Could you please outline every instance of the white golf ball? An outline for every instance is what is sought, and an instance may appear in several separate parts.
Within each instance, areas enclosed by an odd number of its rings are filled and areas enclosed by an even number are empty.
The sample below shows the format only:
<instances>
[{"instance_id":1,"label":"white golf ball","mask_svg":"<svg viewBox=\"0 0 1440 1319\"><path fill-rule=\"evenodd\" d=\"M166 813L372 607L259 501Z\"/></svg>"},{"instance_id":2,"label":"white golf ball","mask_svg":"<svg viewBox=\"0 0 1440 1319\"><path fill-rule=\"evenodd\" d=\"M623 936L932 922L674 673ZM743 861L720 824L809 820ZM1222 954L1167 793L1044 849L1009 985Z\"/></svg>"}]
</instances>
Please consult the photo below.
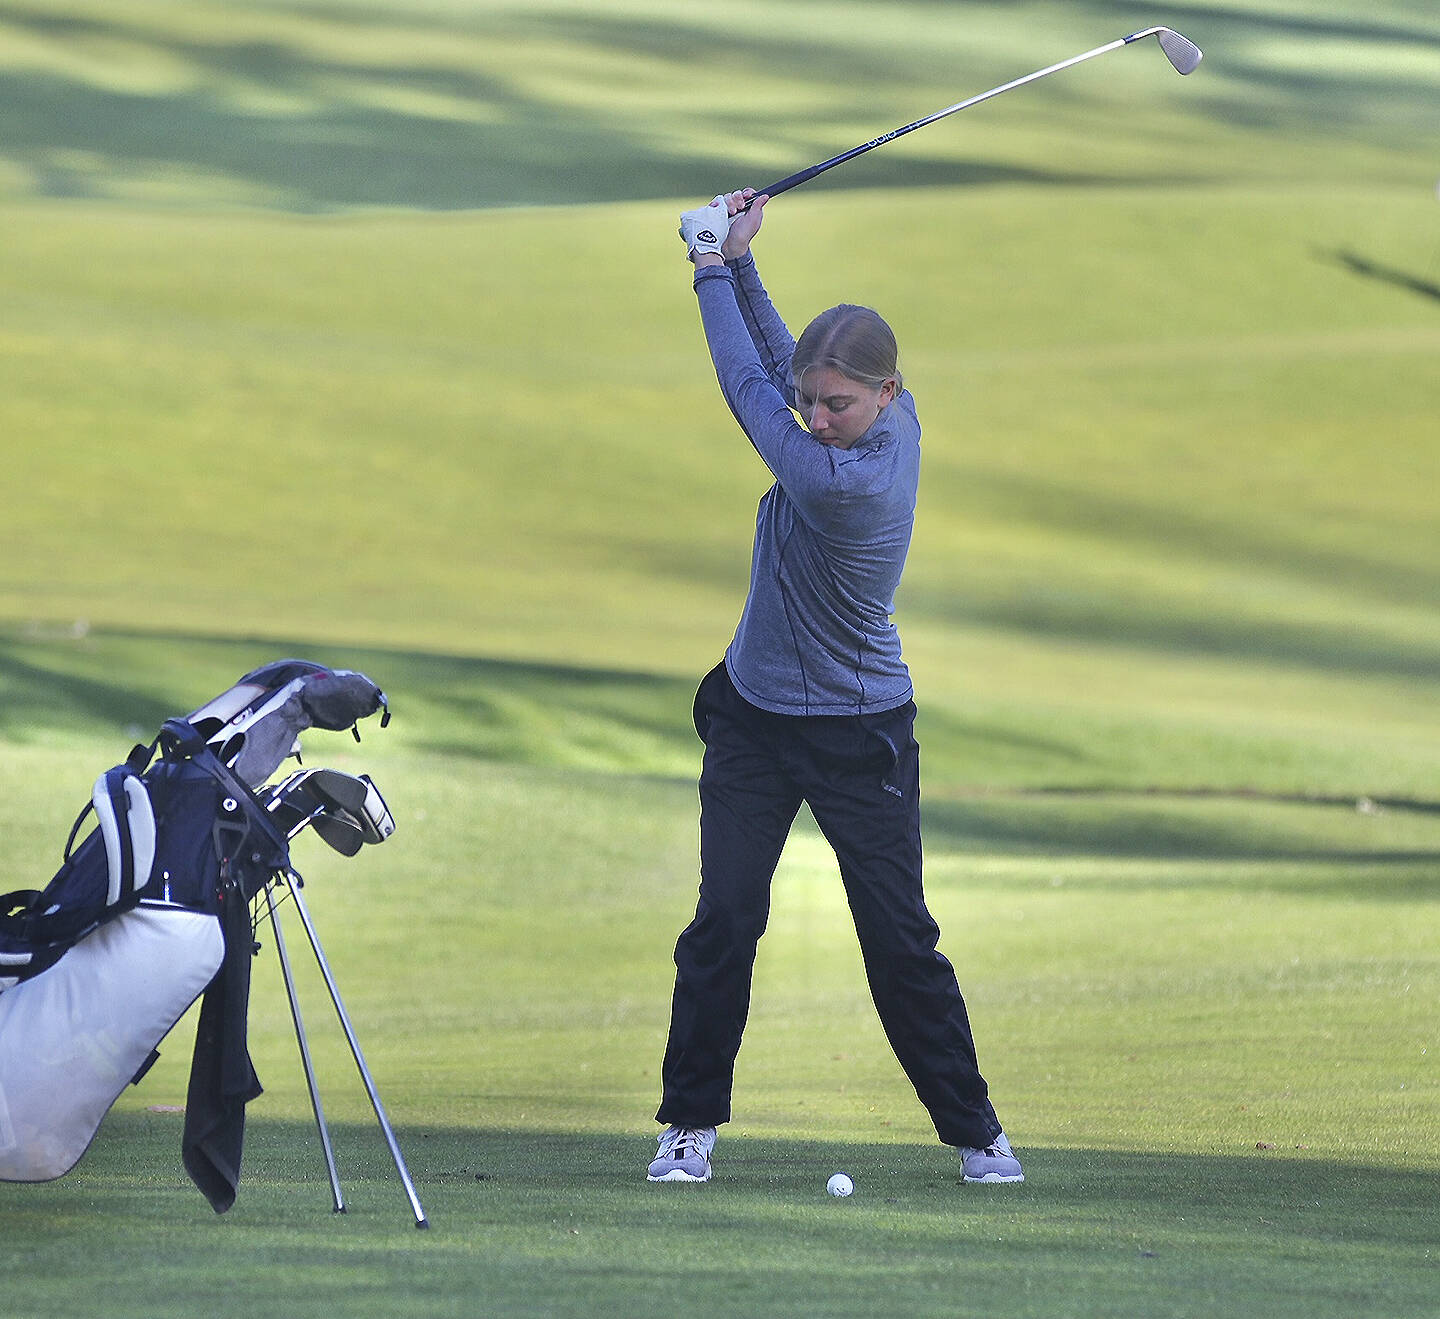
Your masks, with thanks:
<instances>
[{"instance_id":1,"label":"white golf ball","mask_svg":"<svg viewBox=\"0 0 1440 1319\"><path fill-rule=\"evenodd\" d=\"M830 1177L825 1188L832 1197L848 1197L853 1193L854 1185L850 1176L842 1172L837 1172Z\"/></svg>"}]
</instances>

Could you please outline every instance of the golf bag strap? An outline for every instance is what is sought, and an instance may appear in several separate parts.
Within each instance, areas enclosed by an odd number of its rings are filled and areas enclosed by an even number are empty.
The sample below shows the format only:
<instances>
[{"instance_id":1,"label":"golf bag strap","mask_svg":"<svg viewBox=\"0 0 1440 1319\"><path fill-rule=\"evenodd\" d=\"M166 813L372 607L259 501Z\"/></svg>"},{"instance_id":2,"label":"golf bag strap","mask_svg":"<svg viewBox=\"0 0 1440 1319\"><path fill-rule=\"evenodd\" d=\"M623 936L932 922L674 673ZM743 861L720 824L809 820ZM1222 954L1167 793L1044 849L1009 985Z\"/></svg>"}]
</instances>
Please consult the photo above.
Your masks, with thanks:
<instances>
[{"instance_id":1,"label":"golf bag strap","mask_svg":"<svg viewBox=\"0 0 1440 1319\"><path fill-rule=\"evenodd\" d=\"M138 1086L161 1056L158 1048L154 1048L140 1065L130 1081L130 1086Z\"/></svg>"},{"instance_id":2,"label":"golf bag strap","mask_svg":"<svg viewBox=\"0 0 1440 1319\"><path fill-rule=\"evenodd\" d=\"M211 775L238 806L244 806L247 822L262 833L271 850L267 860L270 869L279 869L288 863L288 841L248 785L216 755L197 730L184 719L174 718L165 722L156 741L167 759L186 759Z\"/></svg>"},{"instance_id":3,"label":"golf bag strap","mask_svg":"<svg viewBox=\"0 0 1440 1319\"><path fill-rule=\"evenodd\" d=\"M94 808L93 795L91 801L87 802L78 814L68 837L62 853L62 861L70 862L76 839L84 822Z\"/></svg>"},{"instance_id":4,"label":"golf bag strap","mask_svg":"<svg viewBox=\"0 0 1440 1319\"><path fill-rule=\"evenodd\" d=\"M34 960L34 953L28 946L31 918L37 901L41 896L41 891L30 889L13 891L0 897L0 992L13 987L24 975L28 975Z\"/></svg>"},{"instance_id":5,"label":"golf bag strap","mask_svg":"<svg viewBox=\"0 0 1440 1319\"><path fill-rule=\"evenodd\" d=\"M147 769L159 746L159 740L158 736L150 744L136 744L124 763L126 768L131 772L139 776Z\"/></svg>"},{"instance_id":6,"label":"golf bag strap","mask_svg":"<svg viewBox=\"0 0 1440 1319\"><path fill-rule=\"evenodd\" d=\"M124 897L143 888L149 880L154 861L157 831L153 808L145 784L128 762L101 775L95 782L91 798L77 816L63 849L62 862L71 861L77 836L90 813L94 811L105 848L108 870L107 907L113 907Z\"/></svg>"},{"instance_id":7,"label":"golf bag strap","mask_svg":"<svg viewBox=\"0 0 1440 1319\"><path fill-rule=\"evenodd\" d=\"M159 746L159 737L149 744L136 744L123 765L115 768L124 770L138 777L144 773ZM62 860L66 861L70 859L76 839L84 822L94 806L94 796L80 812L73 825L62 853Z\"/></svg>"},{"instance_id":8,"label":"golf bag strap","mask_svg":"<svg viewBox=\"0 0 1440 1319\"><path fill-rule=\"evenodd\" d=\"M163 756L169 759L194 759L207 748L205 740L189 722L180 718L172 718L164 722L156 740Z\"/></svg>"},{"instance_id":9,"label":"golf bag strap","mask_svg":"<svg viewBox=\"0 0 1440 1319\"><path fill-rule=\"evenodd\" d=\"M41 895L41 890L31 889L21 889L12 891L0 896L0 926L9 921L17 920L33 909L34 903Z\"/></svg>"},{"instance_id":10,"label":"golf bag strap","mask_svg":"<svg viewBox=\"0 0 1440 1319\"><path fill-rule=\"evenodd\" d=\"M107 906L114 906L124 892L135 887L136 869L135 848L130 829L126 827L129 812L124 780L126 776L123 771L108 771L97 780L92 797L107 854L108 881Z\"/></svg>"},{"instance_id":11,"label":"golf bag strap","mask_svg":"<svg viewBox=\"0 0 1440 1319\"><path fill-rule=\"evenodd\" d=\"M113 907L129 894L139 892L149 881L155 860L157 831L154 811L145 782L123 765L108 771L97 780L91 797L105 849L108 869L107 907Z\"/></svg>"}]
</instances>

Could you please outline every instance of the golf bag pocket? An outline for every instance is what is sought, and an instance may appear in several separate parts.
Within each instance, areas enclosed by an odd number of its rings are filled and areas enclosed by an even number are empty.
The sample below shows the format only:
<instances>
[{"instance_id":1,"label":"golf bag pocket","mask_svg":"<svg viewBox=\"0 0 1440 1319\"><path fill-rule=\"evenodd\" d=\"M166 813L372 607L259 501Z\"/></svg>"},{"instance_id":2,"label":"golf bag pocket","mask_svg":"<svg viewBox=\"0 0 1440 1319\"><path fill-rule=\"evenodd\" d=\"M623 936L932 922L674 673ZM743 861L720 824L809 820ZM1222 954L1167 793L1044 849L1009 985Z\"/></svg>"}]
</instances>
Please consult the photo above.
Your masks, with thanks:
<instances>
[{"instance_id":1,"label":"golf bag pocket","mask_svg":"<svg viewBox=\"0 0 1440 1319\"><path fill-rule=\"evenodd\" d=\"M150 899L215 914L217 910L221 841L236 843L245 833L236 822L240 811L226 811L223 791L210 774L186 762L160 762L141 779L121 765L97 778L90 803L79 815L65 848L62 867L42 892L18 891L0 898L0 991L6 991L57 964L70 948L97 928ZM75 839L93 810L98 824L77 846Z\"/></svg>"},{"instance_id":2,"label":"golf bag pocket","mask_svg":"<svg viewBox=\"0 0 1440 1319\"><path fill-rule=\"evenodd\" d=\"M116 917L80 940L55 964L0 996L0 1180L25 1182L53 1180L68 1172L85 1152L112 1104L141 1070L155 1048L216 975L226 951L219 918L204 912L143 904Z\"/></svg>"}]
</instances>

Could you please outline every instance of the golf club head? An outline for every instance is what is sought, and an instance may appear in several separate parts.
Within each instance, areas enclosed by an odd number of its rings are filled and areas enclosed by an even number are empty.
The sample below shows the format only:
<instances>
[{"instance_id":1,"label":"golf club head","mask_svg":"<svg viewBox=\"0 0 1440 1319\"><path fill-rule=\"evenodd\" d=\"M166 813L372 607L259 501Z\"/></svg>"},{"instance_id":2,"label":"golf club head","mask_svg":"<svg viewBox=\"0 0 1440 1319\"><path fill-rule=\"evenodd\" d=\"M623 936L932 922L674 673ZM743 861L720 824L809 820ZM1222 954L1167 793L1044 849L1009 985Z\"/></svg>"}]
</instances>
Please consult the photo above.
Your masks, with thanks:
<instances>
[{"instance_id":1,"label":"golf club head","mask_svg":"<svg viewBox=\"0 0 1440 1319\"><path fill-rule=\"evenodd\" d=\"M294 838L304 829L318 808L310 797L295 790L295 780L303 775L304 771L300 771L268 789L260 796L265 808L288 838Z\"/></svg>"},{"instance_id":2,"label":"golf club head","mask_svg":"<svg viewBox=\"0 0 1440 1319\"><path fill-rule=\"evenodd\" d=\"M1188 75L1198 67L1203 57L1201 50L1186 38L1172 29L1161 27L1154 30L1160 46L1176 71L1182 75Z\"/></svg>"},{"instance_id":3,"label":"golf club head","mask_svg":"<svg viewBox=\"0 0 1440 1319\"><path fill-rule=\"evenodd\" d=\"M318 836L335 850L348 857L356 855L366 842L366 831L357 817L340 808L318 811L309 821Z\"/></svg>"},{"instance_id":4,"label":"golf club head","mask_svg":"<svg viewBox=\"0 0 1440 1319\"><path fill-rule=\"evenodd\" d=\"M309 782L318 771L313 769L295 770L279 783L268 788L262 796L265 807L289 838L295 838L330 802L321 799L309 789Z\"/></svg>"},{"instance_id":5,"label":"golf club head","mask_svg":"<svg viewBox=\"0 0 1440 1319\"><path fill-rule=\"evenodd\" d=\"M395 831L394 821L379 791L368 776L355 776L331 769L296 770L280 783L268 789L263 799L266 809L291 840L310 825L329 846L347 856L354 856L364 844L382 842Z\"/></svg>"},{"instance_id":6,"label":"golf club head","mask_svg":"<svg viewBox=\"0 0 1440 1319\"><path fill-rule=\"evenodd\" d=\"M302 791L324 806L341 808L355 814L362 809L366 795L366 784L358 777L341 771L324 768L316 768L308 772L299 786Z\"/></svg>"},{"instance_id":7,"label":"golf club head","mask_svg":"<svg viewBox=\"0 0 1440 1319\"><path fill-rule=\"evenodd\" d=\"M298 776L296 790L313 800L330 818L351 820L360 829L363 842L374 844L386 840L395 830L394 820L382 796L368 775L353 776L334 769L315 769Z\"/></svg>"}]
</instances>

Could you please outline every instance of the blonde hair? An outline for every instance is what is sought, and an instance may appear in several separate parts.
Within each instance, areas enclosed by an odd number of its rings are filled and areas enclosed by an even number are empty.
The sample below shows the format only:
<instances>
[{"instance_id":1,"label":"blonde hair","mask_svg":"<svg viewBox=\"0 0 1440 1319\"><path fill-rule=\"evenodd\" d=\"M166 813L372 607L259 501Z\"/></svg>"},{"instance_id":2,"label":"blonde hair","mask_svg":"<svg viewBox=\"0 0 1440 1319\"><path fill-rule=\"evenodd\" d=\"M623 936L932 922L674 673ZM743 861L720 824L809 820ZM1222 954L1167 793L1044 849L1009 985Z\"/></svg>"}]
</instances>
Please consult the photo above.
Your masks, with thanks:
<instances>
[{"instance_id":1,"label":"blonde hair","mask_svg":"<svg viewBox=\"0 0 1440 1319\"><path fill-rule=\"evenodd\" d=\"M887 380L895 380L897 395L903 388L903 379L898 368L898 348L895 335L885 320L871 308L841 303L821 313L812 320L800 337L792 361L792 378L798 386L804 372L819 367L831 367L847 378L872 388L878 388Z\"/></svg>"}]
</instances>

